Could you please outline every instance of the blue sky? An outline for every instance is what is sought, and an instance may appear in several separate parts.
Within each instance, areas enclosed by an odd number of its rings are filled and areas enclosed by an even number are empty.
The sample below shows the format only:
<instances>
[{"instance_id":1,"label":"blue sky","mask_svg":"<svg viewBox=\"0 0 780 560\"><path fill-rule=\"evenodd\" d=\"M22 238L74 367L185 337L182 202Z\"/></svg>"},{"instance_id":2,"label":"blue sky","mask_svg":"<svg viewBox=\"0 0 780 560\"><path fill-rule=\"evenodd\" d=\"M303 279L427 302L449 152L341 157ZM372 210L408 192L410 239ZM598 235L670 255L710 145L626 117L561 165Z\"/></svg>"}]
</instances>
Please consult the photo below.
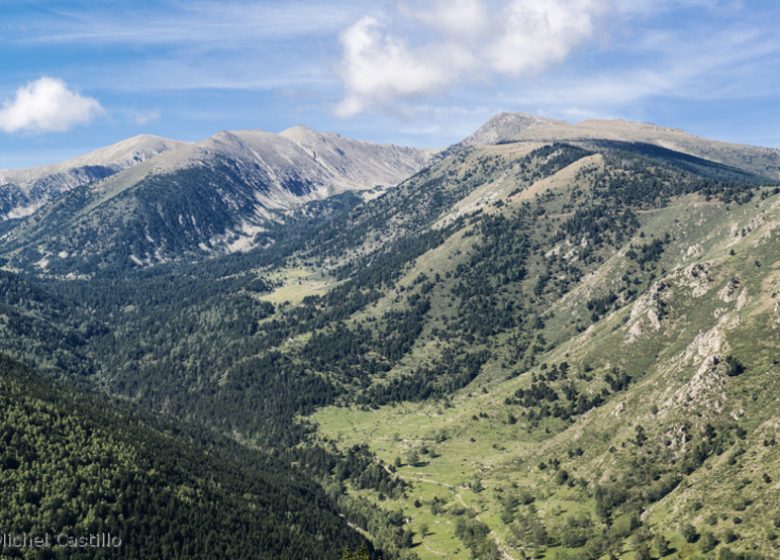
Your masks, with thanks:
<instances>
[{"instance_id":1,"label":"blue sky","mask_svg":"<svg viewBox=\"0 0 780 560\"><path fill-rule=\"evenodd\" d=\"M203 139L222 129L259 128L276 132L297 123L362 139L422 146L442 146L456 142L499 111L524 111L572 121L600 117L649 121L724 140L780 147L780 10L777 1L673 0L313 0L307 1L121 0L0 0L0 168L29 166L63 159L143 132L187 140Z\"/></svg>"}]
</instances>

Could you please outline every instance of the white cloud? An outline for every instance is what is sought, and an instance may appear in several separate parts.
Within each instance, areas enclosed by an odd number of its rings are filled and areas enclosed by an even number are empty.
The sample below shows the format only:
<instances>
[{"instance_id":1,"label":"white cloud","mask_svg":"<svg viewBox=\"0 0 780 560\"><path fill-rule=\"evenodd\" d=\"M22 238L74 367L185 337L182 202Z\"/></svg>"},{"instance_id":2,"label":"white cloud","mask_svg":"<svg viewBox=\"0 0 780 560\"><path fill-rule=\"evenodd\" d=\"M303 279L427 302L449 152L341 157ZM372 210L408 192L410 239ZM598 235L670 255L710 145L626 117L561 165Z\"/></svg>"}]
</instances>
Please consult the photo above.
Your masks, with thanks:
<instances>
[{"instance_id":1,"label":"white cloud","mask_svg":"<svg viewBox=\"0 0 780 560\"><path fill-rule=\"evenodd\" d=\"M520 76L538 72L564 61L573 49L593 35L597 18L608 9L609 2L593 0L436 0L423 8L413 7L407 2L399 3L399 13L412 25L390 32L376 17L366 16L347 29L342 36L343 55L342 68L345 95L336 112L343 116L352 116L374 106L388 108L398 101L417 96L430 94L462 82L484 80L494 75ZM426 41L415 41L415 37L432 37Z\"/></svg>"},{"instance_id":2,"label":"white cloud","mask_svg":"<svg viewBox=\"0 0 780 560\"><path fill-rule=\"evenodd\" d=\"M0 112L0 130L7 133L20 132L64 132L78 125L90 123L97 115L103 113L103 108L97 100L82 96L70 89L64 81L49 77L42 77L19 88L14 99L5 101Z\"/></svg>"},{"instance_id":3,"label":"white cloud","mask_svg":"<svg viewBox=\"0 0 780 560\"><path fill-rule=\"evenodd\" d=\"M503 11L501 31L487 49L489 65L498 73L517 74L528 72L538 72L551 65L563 62L573 48L590 37L594 29L594 19L604 8L604 2L599 3L592 0L549 0L542 2L535 0L516 0L509 3Z\"/></svg>"},{"instance_id":4,"label":"white cloud","mask_svg":"<svg viewBox=\"0 0 780 560\"><path fill-rule=\"evenodd\" d=\"M412 7L406 2L401 2L398 7L403 15L440 31L463 38L467 38L481 35L488 29L489 25L488 11L482 0L433 0L427 8Z\"/></svg>"},{"instance_id":5,"label":"white cloud","mask_svg":"<svg viewBox=\"0 0 780 560\"><path fill-rule=\"evenodd\" d=\"M470 65L467 53L451 52L444 55L436 45L428 47L427 52L410 47L405 42L389 35L374 17L366 16L347 29L342 36L345 58L344 79L348 93L337 109L339 115L350 116L363 111L371 105L387 105L398 98L430 93L450 83L458 74L461 69Z\"/></svg>"}]
</instances>

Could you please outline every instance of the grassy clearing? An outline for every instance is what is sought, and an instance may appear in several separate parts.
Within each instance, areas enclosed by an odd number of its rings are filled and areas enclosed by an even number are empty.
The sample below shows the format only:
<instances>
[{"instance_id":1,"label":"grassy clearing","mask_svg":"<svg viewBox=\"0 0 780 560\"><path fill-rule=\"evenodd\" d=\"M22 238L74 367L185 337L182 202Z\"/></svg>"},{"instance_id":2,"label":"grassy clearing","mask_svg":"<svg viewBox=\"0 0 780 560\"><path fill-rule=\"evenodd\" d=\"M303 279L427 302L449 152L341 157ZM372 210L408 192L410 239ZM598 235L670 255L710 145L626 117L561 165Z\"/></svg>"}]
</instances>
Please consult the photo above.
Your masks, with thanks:
<instances>
[{"instance_id":1,"label":"grassy clearing","mask_svg":"<svg viewBox=\"0 0 780 560\"><path fill-rule=\"evenodd\" d=\"M330 289L339 283L332 278L317 271L310 270L303 268L290 268L276 271L269 276L268 280L279 285L271 293L262 295L260 299L276 304L286 303L295 304L301 303L305 297L324 295Z\"/></svg>"}]
</instances>

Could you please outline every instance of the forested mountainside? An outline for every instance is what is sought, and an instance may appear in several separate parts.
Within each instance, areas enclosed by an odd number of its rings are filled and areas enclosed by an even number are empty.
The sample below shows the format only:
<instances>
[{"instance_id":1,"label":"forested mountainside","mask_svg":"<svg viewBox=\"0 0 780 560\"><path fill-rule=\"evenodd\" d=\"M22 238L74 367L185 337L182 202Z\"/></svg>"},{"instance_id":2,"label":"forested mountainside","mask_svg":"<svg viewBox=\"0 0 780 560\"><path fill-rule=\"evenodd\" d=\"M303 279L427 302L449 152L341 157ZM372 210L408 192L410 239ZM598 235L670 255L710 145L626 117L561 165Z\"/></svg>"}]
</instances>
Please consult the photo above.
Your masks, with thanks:
<instances>
[{"instance_id":1,"label":"forested mountainside","mask_svg":"<svg viewBox=\"0 0 780 560\"><path fill-rule=\"evenodd\" d=\"M75 538L109 533L123 542L117 548L54 548L45 556L31 555L29 551L3 548L3 558L124 558L134 560L168 558L275 558L300 559L341 558L342 548L358 549L364 541L342 520L336 507L317 484L306 480L302 474L282 463L204 430L157 421L124 405L93 394L80 396L60 383L54 383L8 359L0 357L0 441L1 495L0 522L6 534L49 535L53 542L59 534Z\"/></svg>"},{"instance_id":2,"label":"forested mountainside","mask_svg":"<svg viewBox=\"0 0 780 560\"><path fill-rule=\"evenodd\" d=\"M76 261L64 257L45 269L16 246L7 246L9 297L3 298L4 351L32 366L55 353L63 358L41 362L50 373L93 385L164 415L216 429L244 445L260 448L322 483L342 513L389 557L474 559L513 558L776 558L780 503L774 498L780 464L776 443L780 334L780 191L768 172L627 137L603 136L564 141L493 139L499 143L467 142L443 152L427 167L375 199L347 192L285 211L283 220L269 221L253 242L256 248L223 256L213 251L127 269L127 243L101 243L92 262L88 243ZM188 228L170 227L177 238Z\"/></svg>"}]
</instances>

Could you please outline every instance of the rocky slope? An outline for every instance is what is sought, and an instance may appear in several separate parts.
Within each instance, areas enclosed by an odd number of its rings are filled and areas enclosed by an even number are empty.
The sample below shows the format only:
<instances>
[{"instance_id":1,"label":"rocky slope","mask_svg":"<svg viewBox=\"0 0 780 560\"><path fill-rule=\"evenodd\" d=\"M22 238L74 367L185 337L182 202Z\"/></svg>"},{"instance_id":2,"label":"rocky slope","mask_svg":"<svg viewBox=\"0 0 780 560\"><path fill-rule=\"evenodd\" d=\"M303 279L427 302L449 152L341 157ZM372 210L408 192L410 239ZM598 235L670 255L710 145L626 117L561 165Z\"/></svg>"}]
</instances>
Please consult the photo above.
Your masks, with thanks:
<instances>
[{"instance_id":1,"label":"rocky slope","mask_svg":"<svg viewBox=\"0 0 780 560\"><path fill-rule=\"evenodd\" d=\"M116 162L122 162L126 169L109 175L106 167L96 167L80 179L83 185L61 183L24 210L9 201L10 216L32 215L2 225L8 232L0 241L14 262L26 267L37 265L39 270L62 270L81 262L82 272L101 261L101 266L143 266L191 255L247 250L262 242L258 238L271 224L284 219L284 213L305 203L326 198L347 191L366 191L392 185L419 170L429 158L427 153L416 149L367 143L299 127L277 134L258 131L221 132L200 143L178 144L147 159L139 153L132 166L119 156L127 153L115 147L108 151ZM91 156L79 161L108 161L108 157ZM31 172L25 184L39 180ZM9 200L31 199L8 194ZM12 186L16 194L26 192Z\"/></svg>"},{"instance_id":2,"label":"rocky slope","mask_svg":"<svg viewBox=\"0 0 780 560\"><path fill-rule=\"evenodd\" d=\"M9 219L20 218L31 214L47 202L72 189L97 181L150 159L162 153L182 148L185 143L149 135L140 135L96 151L56 164L34 168L15 170L0 170L0 219Z\"/></svg>"}]
</instances>

